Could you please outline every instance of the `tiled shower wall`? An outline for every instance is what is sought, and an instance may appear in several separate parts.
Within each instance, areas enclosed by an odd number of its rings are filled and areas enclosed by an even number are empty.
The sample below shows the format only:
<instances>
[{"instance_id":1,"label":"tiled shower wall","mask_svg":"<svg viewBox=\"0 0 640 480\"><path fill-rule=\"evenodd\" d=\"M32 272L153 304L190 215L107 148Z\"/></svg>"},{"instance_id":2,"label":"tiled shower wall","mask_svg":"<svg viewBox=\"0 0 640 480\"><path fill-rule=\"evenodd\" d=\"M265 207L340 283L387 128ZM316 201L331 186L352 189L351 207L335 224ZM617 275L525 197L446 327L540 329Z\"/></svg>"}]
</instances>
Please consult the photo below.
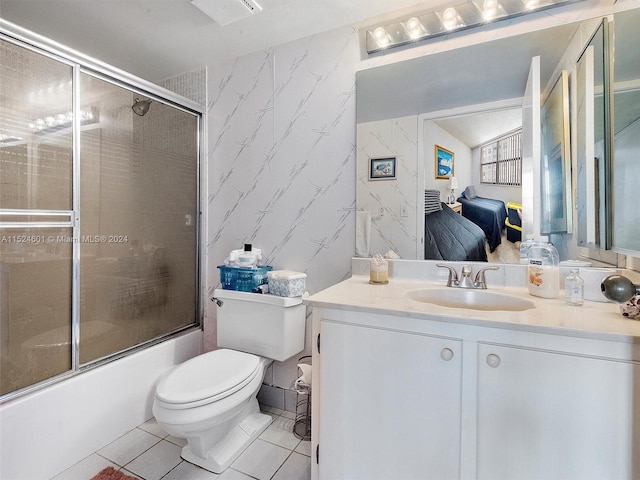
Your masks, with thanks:
<instances>
[{"instance_id":1,"label":"tiled shower wall","mask_svg":"<svg viewBox=\"0 0 640 480\"><path fill-rule=\"evenodd\" d=\"M219 282L217 266L223 263L230 250L240 248L247 242L262 250L265 265L307 273L307 291L314 293L350 276L350 260L354 253L355 223L354 217L355 195L355 66L359 52L356 32L349 26L255 53L208 68L208 177L207 288L209 297ZM297 376L297 357L286 362L274 364L264 381L288 389ZM210 301L205 307L205 347L209 348L214 340L216 310ZM306 354L310 352L310 322L308 322Z\"/></svg>"},{"instance_id":2,"label":"tiled shower wall","mask_svg":"<svg viewBox=\"0 0 640 480\"><path fill-rule=\"evenodd\" d=\"M158 85L174 92L202 105L206 105L206 77L207 71L205 67L191 71L157 82Z\"/></svg>"}]
</instances>

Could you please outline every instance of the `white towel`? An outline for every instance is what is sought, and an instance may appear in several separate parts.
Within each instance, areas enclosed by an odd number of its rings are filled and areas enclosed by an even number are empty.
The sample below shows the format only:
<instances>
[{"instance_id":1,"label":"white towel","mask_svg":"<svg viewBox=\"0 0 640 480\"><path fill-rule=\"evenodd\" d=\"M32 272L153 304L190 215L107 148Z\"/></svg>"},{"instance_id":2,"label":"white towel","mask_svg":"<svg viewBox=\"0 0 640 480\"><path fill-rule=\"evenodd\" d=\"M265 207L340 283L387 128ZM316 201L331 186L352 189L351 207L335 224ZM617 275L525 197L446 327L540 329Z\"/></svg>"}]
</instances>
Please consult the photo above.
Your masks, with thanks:
<instances>
[{"instance_id":1,"label":"white towel","mask_svg":"<svg viewBox=\"0 0 640 480\"><path fill-rule=\"evenodd\" d=\"M371 221L371 215L369 211L358 211L356 213L356 257L369 257L370 255L369 251L370 245Z\"/></svg>"}]
</instances>

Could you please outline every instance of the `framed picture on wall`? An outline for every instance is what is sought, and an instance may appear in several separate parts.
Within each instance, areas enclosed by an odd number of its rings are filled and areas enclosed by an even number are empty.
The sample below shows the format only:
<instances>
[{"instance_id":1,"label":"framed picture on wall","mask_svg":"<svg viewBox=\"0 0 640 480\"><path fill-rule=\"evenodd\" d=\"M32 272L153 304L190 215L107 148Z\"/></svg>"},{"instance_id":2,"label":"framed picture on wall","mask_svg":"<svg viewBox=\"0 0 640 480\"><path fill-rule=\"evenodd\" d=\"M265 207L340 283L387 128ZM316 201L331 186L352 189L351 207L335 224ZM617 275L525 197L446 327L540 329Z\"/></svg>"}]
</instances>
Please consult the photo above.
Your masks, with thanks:
<instances>
[{"instance_id":1,"label":"framed picture on wall","mask_svg":"<svg viewBox=\"0 0 640 480\"><path fill-rule=\"evenodd\" d=\"M370 158L369 180L389 180L396 179L396 157L388 157L384 158Z\"/></svg>"},{"instance_id":2,"label":"framed picture on wall","mask_svg":"<svg viewBox=\"0 0 640 480\"><path fill-rule=\"evenodd\" d=\"M435 179L447 179L451 178L454 174L454 154L453 152L438 145L435 145Z\"/></svg>"}]
</instances>

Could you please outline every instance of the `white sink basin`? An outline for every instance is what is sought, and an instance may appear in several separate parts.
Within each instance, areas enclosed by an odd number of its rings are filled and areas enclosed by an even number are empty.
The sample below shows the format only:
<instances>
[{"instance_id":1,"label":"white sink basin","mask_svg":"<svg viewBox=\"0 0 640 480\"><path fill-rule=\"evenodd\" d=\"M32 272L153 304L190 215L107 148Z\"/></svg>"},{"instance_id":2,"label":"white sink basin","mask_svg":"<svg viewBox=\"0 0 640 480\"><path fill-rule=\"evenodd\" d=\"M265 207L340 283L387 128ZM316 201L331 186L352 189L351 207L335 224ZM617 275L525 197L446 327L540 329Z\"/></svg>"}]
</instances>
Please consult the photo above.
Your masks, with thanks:
<instances>
[{"instance_id":1,"label":"white sink basin","mask_svg":"<svg viewBox=\"0 0 640 480\"><path fill-rule=\"evenodd\" d=\"M446 288L425 289L408 292L407 295L412 299L419 302L428 303L451 308L462 308L487 311L522 311L535 308L535 304L531 301L508 295L495 293L484 290L478 290L455 288L448 287Z\"/></svg>"}]
</instances>

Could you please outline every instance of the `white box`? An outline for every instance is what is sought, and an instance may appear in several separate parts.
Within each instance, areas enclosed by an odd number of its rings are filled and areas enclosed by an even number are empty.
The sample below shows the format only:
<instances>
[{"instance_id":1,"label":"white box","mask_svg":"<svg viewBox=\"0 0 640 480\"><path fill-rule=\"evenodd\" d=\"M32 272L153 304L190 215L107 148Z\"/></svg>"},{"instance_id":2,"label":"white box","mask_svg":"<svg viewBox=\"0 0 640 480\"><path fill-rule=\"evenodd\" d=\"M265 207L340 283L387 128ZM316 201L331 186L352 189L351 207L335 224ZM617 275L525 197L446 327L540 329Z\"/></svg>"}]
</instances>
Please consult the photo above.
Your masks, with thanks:
<instances>
[{"instance_id":1,"label":"white box","mask_svg":"<svg viewBox=\"0 0 640 480\"><path fill-rule=\"evenodd\" d=\"M269 293L279 296L290 297L302 296L305 292L307 274L304 273L282 270L268 272L268 277Z\"/></svg>"}]
</instances>

